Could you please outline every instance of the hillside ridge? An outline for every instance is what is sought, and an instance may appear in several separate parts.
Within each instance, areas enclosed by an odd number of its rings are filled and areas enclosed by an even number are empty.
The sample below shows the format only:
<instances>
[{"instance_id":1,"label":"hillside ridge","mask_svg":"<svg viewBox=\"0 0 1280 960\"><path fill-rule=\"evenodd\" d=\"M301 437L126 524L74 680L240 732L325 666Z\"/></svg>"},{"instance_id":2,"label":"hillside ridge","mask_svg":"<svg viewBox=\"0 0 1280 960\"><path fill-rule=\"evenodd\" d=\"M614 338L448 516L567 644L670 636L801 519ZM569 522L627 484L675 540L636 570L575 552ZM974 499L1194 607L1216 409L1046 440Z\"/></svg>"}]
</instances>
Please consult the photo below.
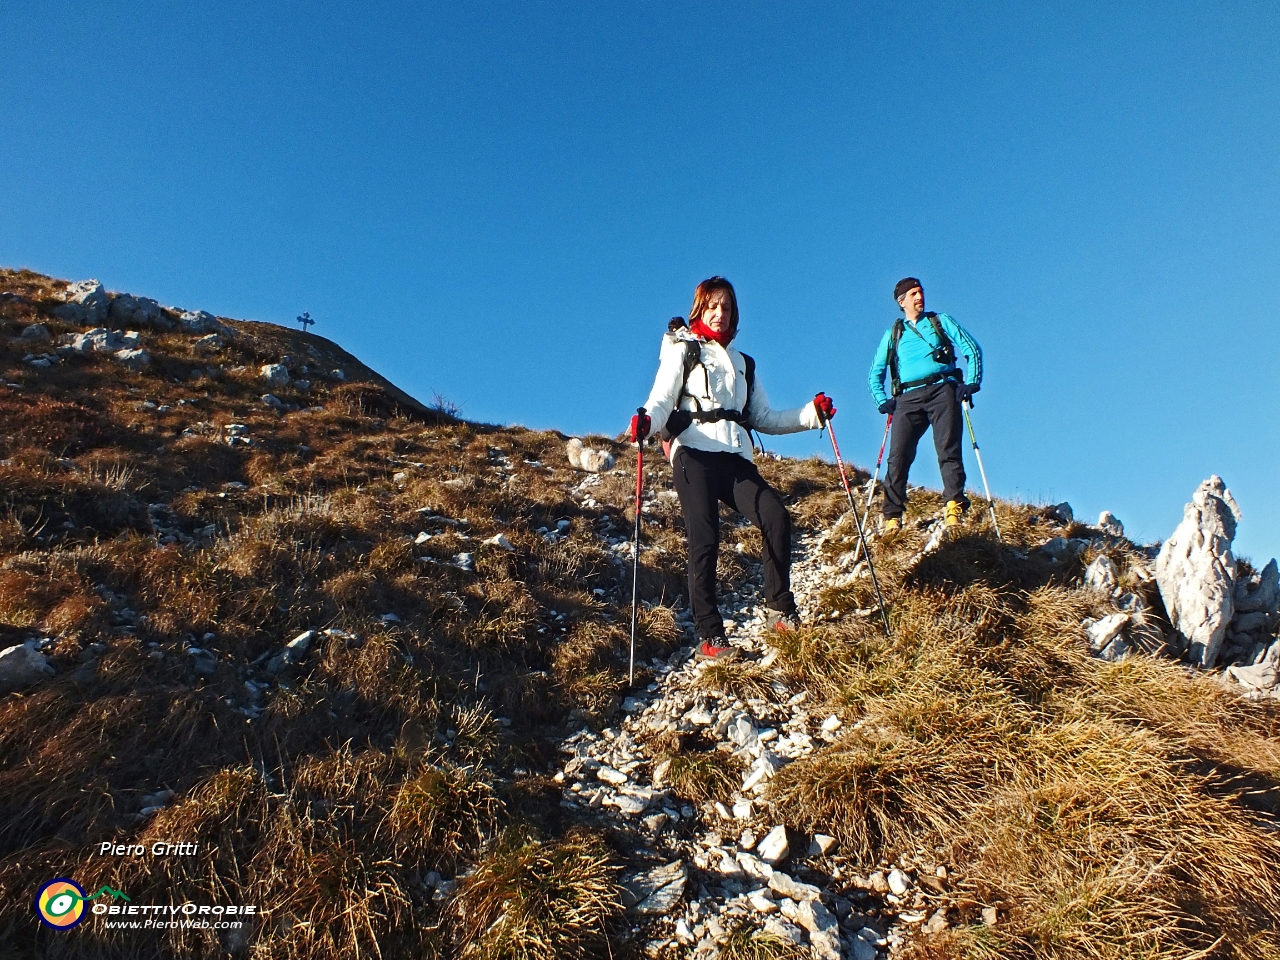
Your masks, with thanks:
<instances>
[{"instance_id":1,"label":"hillside ridge","mask_svg":"<svg viewBox=\"0 0 1280 960\"><path fill-rule=\"evenodd\" d=\"M806 626L789 636L766 631L759 592L761 537L739 517L724 514L719 575L733 659L697 663L684 601L683 522L666 461L646 456L636 684L627 684L636 448L616 441L470 423L418 403L327 339L274 325L230 320L22 271L0 271L0 680L13 662L0 709L0 943L10 956L124 957L759 958L1280 958L1280 716L1270 662L1280 618L1275 562L1259 571L1229 554L1237 513L1221 480L1198 489L1179 529L1160 550L1130 542L1114 517L1084 525L1067 508L994 502L1001 539L980 497L959 531L945 531L937 492L914 488L902 533L869 539L893 628L886 637L836 468L819 460L760 457L760 470L785 499L796 526L794 579ZM108 906L219 908L222 924L130 927L128 913L89 913L75 930L43 926L30 904L55 877L129 897ZM1187 598L1166 610L1170 576Z\"/></svg>"}]
</instances>

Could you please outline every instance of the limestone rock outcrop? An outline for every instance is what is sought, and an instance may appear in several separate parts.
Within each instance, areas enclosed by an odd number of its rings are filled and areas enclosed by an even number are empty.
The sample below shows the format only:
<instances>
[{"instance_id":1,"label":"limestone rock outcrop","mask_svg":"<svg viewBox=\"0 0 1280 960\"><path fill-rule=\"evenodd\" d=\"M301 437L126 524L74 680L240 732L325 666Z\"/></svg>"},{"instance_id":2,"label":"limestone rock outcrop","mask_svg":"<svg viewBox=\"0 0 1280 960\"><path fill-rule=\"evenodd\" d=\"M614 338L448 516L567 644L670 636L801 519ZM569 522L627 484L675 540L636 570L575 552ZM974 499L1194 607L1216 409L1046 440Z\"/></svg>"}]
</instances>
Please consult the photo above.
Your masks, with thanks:
<instances>
[{"instance_id":1,"label":"limestone rock outcrop","mask_svg":"<svg viewBox=\"0 0 1280 960\"><path fill-rule=\"evenodd\" d=\"M61 319L74 323L97 324L104 322L107 318L110 304L108 293L99 281L91 279L69 284L64 295L66 302L54 310L54 314Z\"/></svg>"},{"instance_id":2,"label":"limestone rock outcrop","mask_svg":"<svg viewBox=\"0 0 1280 960\"><path fill-rule=\"evenodd\" d=\"M1234 598L1237 564L1231 546L1241 515L1238 505L1220 477L1215 475L1202 482L1185 508L1183 520L1162 547L1156 559L1156 580L1172 625L1186 642L1189 660L1207 668L1215 664L1235 609Z\"/></svg>"}]
</instances>

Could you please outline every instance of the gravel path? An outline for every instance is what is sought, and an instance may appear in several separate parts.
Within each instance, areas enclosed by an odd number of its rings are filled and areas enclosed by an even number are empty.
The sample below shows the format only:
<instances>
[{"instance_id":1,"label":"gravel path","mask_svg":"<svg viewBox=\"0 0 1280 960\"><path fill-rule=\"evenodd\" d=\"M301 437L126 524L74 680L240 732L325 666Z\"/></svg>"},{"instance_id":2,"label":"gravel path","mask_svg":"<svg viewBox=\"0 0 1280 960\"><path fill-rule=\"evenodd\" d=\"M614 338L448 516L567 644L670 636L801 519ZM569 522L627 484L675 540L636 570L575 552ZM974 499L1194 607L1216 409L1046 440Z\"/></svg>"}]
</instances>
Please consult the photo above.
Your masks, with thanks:
<instances>
[{"instance_id":1,"label":"gravel path","mask_svg":"<svg viewBox=\"0 0 1280 960\"><path fill-rule=\"evenodd\" d=\"M562 807L634 840L631 868L624 874L625 902L648 956L716 958L734 928L752 929L805 948L815 957L873 960L900 945L904 926L945 927L945 910L930 912L915 877L924 869L936 887L946 868L913 862L907 870L886 863L868 875L856 874L831 836L801 836L772 821L763 799L771 778L786 764L805 757L841 736L842 718L812 706L807 691L788 686L774 664L778 654L770 644L757 585L762 576L757 563L737 590L721 595L726 631L742 662L758 677L751 698L728 696L706 683L707 662L694 660L692 646L648 665L654 680L625 700L621 723L596 733L585 727L561 743L565 761L556 778L563 786ZM820 535L796 536L792 578L803 621L812 623L818 586L862 574L819 562ZM723 788L724 797L697 804L680 801L670 787L673 765L688 766L692 763L742 769L741 782ZM691 622L681 624L692 638Z\"/></svg>"}]
</instances>

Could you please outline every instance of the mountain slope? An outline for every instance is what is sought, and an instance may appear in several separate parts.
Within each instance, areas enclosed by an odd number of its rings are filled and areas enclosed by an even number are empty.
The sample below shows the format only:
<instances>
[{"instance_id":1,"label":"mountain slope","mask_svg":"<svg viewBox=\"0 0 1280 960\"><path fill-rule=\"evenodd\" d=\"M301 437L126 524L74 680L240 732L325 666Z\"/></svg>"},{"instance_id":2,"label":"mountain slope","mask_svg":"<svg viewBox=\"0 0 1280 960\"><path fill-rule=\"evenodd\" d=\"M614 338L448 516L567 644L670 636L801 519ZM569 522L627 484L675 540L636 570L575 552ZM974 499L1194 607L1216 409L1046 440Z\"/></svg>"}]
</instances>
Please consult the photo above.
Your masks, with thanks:
<instances>
[{"instance_id":1,"label":"mountain slope","mask_svg":"<svg viewBox=\"0 0 1280 960\"><path fill-rule=\"evenodd\" d=\"M33 675L0 705L0 957L311 957L840 956L1125 958L1280 957L1280 715L1159 654L1165 623L1143 548L1045 509L997 503L1004 543L977 507L959 535L942 536L937 494L916 489L903 534L871 544L894 632L884 636L835 469L820 462L762 458L761 471L784 493L798 528L796 582L810 627L786 637L765 633L757 600L760 536L726 514L720 568L738 661L693 664L683 609L683 535L666 462L647 457L637 683L627 682L634 448L592 437L620 466L598 475L573 468L560 435L466 423L409 399L321 337L114 299L37 275L0 272L0 632L0 647L29 643ZM40 927L29 904L43 883L67 876L109 906L257 907L222 925L127 929L130 914L91 914L73 931ZM1151 651L1111 662L1092 655L1084 624L1125 606ZM1109 556L1119 581L1112 594L1086 587L1086 565Z\"/></svg>"}]
</instances>

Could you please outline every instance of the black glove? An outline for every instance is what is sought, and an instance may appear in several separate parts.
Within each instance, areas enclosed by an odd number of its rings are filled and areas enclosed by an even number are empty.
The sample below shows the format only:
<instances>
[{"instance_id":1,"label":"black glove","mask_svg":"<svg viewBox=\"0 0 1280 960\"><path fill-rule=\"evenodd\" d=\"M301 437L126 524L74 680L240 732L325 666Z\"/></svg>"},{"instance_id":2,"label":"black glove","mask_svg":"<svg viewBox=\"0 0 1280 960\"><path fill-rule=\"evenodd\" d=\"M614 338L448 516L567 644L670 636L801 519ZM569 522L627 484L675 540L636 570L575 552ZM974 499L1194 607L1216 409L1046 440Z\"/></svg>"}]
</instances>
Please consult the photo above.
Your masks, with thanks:
<instances>
[{"instance_id":1,"label":"black glove","mask_svg":"<svg viewBox=\"0 0 1280 960\"><path fill-rule=\"evenodd\" d=\"M691 413L677 408L670 413L663 431L663 437L673 439L685 431L693 423Z\"/></svg>"},{"instance_id":2,"label":"black glove","mask_svg":"<svg viewBox=\"0 0 1280 960\"><path fill-rule=\"evenodd\" d=\"M896 398L889 398L879 406L878 410L881 415L891 415L895 412L896 406Z\"/></svg>"},{"instance_id":3,"label":"black glove","mask_svg":"<svg viewBox=\"0 0 1280 960\"><path fill-rule=\"evenodd\" d=\"M961 383L956 386L955 391L956 397L958 402L963 403L968 402L972 407L972 396L980 391L980 384Z\"/></svg>"}]
</instances>

